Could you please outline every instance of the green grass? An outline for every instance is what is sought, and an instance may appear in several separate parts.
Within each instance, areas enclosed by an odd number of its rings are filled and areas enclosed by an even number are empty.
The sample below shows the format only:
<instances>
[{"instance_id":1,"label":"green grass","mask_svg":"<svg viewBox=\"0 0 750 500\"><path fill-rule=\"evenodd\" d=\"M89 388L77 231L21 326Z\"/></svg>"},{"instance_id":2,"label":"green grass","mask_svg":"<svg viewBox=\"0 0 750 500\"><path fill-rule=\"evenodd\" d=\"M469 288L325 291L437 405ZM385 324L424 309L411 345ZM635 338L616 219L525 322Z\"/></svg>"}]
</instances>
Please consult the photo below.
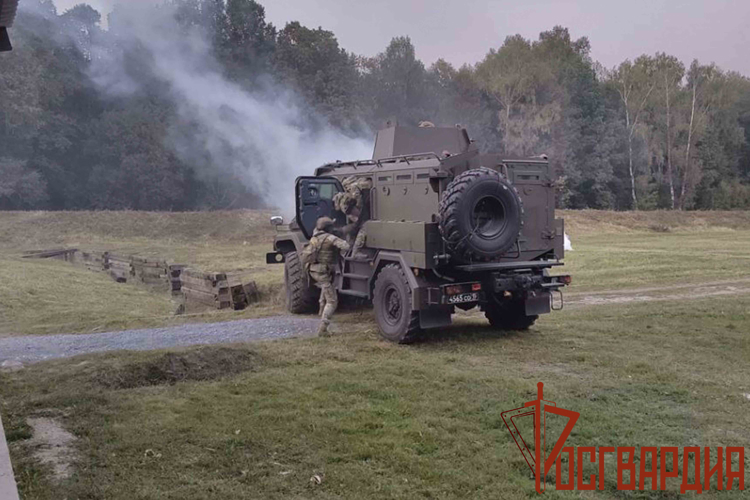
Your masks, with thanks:
<instances>
[{"instance_id":1,"label":"green grass","mask_svg":"<svg viewBox=\"0 0 750 500\"><path fill-rule=\"evenodd\" d=\"M582 307L544 316L529 333L501 335L491 331L479 314L460 314L454 326L415 346L396 346L379 339L368 309L336 315L339 335L330 339L294 339L225 348L199 348L162 352L91 355L29 366L21 372L0 374L0 405L23 498L32 499L84 498L131 499L276 498L536 498L532 477L503 424L499 414L536 397L536 382L545 382L545 398L582 414L568 444L603 446L750 446L750 368L750 295L696 300ZM152 214L97 214L63 214L53 226L32 230L2 248L3 269L0 302L17 328L30 332L56 331L53 311L68 312L72 331L87 331L91 324L132 325L169 310L170 302L151 289L113 283L107 277L58 262L21 261L16 254L41 242L49 247L78 240L192 257L195 261L239 263L248 246L260 255L272 233L262 233L248 245L242 241L243 212L224 214L225 226L201 214L171 214L162 220ZM575 276L574 292L741 278L750 236L744 214L634 214L566 213L575 251L568 255L566 270ZM40 414L53 416L78 437L76 473L61 484L52 483L48 468L37 462L27 444L31 433L25 419ZM164 237L192 219L205 231L218 227L213 242ZM51 275L66 283L35 314L23 312L24 305L38 303ZM110 293L118 293L121 310L84 307L76 296L96 301ZM615 491L614 464L607 463L607 489L591 497L638 497ZM131 232L104 236L102 228L124 217ZM236 318L236 313L216 313L207 320ZM675 497L680 484L672 483L663 498ZM73 317L87 308L93 310L88 318ZM320 486L310 483L312 475L323 477ZM553 497L575 496L547 491Z\"/></svg>"},{"instance_id":2,"label":"green grass","mask_svg":"<svg viewBox=\"0 0 750 500\"><path fill-rule=\"evenodd\" d=\"M750 230L715 229L698 232L677 232L667 233L643 232L609 233L572 235L574 251L566 253L564 272L573 275L573 291L615 290L653 286L663 286L718 281L750 277L747 270L750 265Z\"/></svg>"},{"instance_id":3,"label":"green grass","mask_svg":"<svg viewBox=\"0 0 750 500\"><path fill-rule=\"evenodd\" d=\"M653 445L750 446L750 411L743 393L750 392L749 296L730 299L586 308L546 317L529 333L497 336L479 318L464 315L450 332L413 347L396 346L379 340L371 324L361 325L361 315L349 313L340 325L351 332L329 339L290 340L235 347L238 356L253 360L238 374L214 380L159 385L158 376L140 385L129 380L144 373L157 373L163 361L161 353L97 355L36 365L2 378L3 416L16 438L11 444L25 498L353 498L514 498L535 496L531 475L502 423L500 413L535 398L537 381L545 382L545 398L582 414L568 444L603 446ZM24 417L42 411L54 413L79 437L77 474L63 485L50 485L43 470L23 451ZM614 465L609 463L605 497L616 498ZM120 386L136 388L112 390L111 379L128 381ZM308 480L315 474L322 475L323 483L314 487ZM178 351L189 358L196 350ZM673 497L680 485L670 483Z\"/></svg>"},{"instance_id":4,"label":"green grass","mask_svg":"<svg viewBox=\"0 0 750 500\"><path fill-rule=\"evenodd\" d=\"M0 255L0 337L12 333L66 333L76 331L90 332L121 329L138 325L159 324L172 317L177 305L173 303L168 292L143 286L117 284L105 273L96 273L55 260L32 260Z\"/></svg>"}]
</instances>

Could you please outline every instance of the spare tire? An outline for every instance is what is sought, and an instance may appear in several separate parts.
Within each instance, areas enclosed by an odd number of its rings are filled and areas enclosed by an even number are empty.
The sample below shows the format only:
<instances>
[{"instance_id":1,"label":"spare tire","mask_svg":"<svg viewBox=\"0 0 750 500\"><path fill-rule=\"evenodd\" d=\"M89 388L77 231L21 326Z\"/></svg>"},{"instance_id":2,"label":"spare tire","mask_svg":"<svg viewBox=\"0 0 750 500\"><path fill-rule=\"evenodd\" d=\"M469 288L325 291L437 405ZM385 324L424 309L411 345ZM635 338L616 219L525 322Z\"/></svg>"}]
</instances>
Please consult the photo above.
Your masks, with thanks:
<instances>
[{"instance_id":1,"label":"spare tire","mask_svg":"<svg viewBox=\"0 0 750 500\"><path fill-rule=\"evenodd\" d=\"M515 188L496 171L483 167L466 171L456 176L448 186L441 199L439 227L452 255L457 259L467 262L496 258L510 250L516 243L523 224L523 208L521 200Z\"/></svg>"}]
</instances>

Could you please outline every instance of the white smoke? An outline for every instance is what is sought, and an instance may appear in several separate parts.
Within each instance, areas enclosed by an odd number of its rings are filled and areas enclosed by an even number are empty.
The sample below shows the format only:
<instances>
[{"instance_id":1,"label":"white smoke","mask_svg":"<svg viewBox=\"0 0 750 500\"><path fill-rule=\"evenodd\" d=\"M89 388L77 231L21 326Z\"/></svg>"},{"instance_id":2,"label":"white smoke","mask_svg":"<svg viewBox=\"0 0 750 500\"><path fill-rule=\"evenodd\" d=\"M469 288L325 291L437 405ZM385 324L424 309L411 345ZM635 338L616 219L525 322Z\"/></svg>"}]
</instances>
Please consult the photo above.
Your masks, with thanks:
<instances>
[{"instance_id":1,"label":"white smoke","mask_svg":"<svg viewBox=\"0 0 750 500\"><path fill-rule=\"evenodd\" d=\"M148 66L151 74L169 87L169 94L182 124L171 129L169 143L182 160L198 169L219 169L234 175L267 205L277 207L290 214L294 205L294 179L300 175L312 175L314 168L330 161L369 158L373 147L367 140L351 138L335 130L316 117L290 92L273 87L251 92L225 78L202 31L178 26L172 8L162 5L157 7L139 2L129 3L116 7L116 16L111 17L110 31L117 37L115 45L92 51L91 77L99 89L111 95L126 95L139 91L142 84L129 73L125 54L128 49L137 48L141 59L140 63Z\"/></svg>"}]
</instances>

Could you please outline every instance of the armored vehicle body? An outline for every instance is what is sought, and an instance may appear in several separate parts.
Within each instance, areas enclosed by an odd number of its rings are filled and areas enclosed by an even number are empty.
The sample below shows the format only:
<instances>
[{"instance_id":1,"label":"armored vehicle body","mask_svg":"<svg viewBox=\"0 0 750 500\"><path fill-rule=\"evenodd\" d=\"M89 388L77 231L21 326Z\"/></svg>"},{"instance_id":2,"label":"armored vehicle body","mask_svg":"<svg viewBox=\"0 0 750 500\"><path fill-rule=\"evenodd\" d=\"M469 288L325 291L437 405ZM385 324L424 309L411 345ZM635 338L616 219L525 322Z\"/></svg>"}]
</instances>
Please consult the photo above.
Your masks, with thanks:
<instances>
[{"instance_id":1,"label":"armored vehicle body","mask_svg":"<svg viewBox=\"0 0 750 500\"><path fill-rule=\"evenodd\" d=\"M554 218L555 198L552 175L546 156L513 160L480 152L463 128L393 126L377 132L373 159L326 164L317 168L313 176L296 179L296 216L286 227L278 216L271 221L278 225L273 251L267 254L267 263L284 263L288 310L294 313L315 312L319 291L310 285L299 259L319 217L331 217L342 227L349 221L337 208L336 196L356 179L368 181L357 226L367 236L362 251L341 257L333 283L340 295L360 298L373 304L376 320L383 338L402 343L413 341L425 330L449 325L456 309L480 308L494 328L522 330L532 325L539 315L562 307L562 288L571 281L569 275L550 276L551 268L562 265L564 233L563 220Z\"/></svg>"}]
</instances>

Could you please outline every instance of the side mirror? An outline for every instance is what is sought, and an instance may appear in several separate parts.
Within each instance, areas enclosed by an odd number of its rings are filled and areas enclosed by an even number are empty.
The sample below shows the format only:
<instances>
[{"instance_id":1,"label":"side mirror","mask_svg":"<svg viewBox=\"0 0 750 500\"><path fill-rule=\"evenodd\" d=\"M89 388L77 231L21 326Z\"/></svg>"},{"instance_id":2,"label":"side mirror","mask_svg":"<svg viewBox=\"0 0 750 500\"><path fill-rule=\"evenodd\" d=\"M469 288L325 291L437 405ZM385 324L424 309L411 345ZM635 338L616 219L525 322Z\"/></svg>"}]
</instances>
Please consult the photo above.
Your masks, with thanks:
<instances>
[{"instance_id":1,"label":"side mirror","mask_svg":"<svg viewBox=\"0 0 750 500\"><path fill-rule=\"evenodd\" d=\"M283 224L284 222L283 217L281 216L271 216L270 221L271 225L275 226L279 226Z\"/></svg>"}]
</instances>

